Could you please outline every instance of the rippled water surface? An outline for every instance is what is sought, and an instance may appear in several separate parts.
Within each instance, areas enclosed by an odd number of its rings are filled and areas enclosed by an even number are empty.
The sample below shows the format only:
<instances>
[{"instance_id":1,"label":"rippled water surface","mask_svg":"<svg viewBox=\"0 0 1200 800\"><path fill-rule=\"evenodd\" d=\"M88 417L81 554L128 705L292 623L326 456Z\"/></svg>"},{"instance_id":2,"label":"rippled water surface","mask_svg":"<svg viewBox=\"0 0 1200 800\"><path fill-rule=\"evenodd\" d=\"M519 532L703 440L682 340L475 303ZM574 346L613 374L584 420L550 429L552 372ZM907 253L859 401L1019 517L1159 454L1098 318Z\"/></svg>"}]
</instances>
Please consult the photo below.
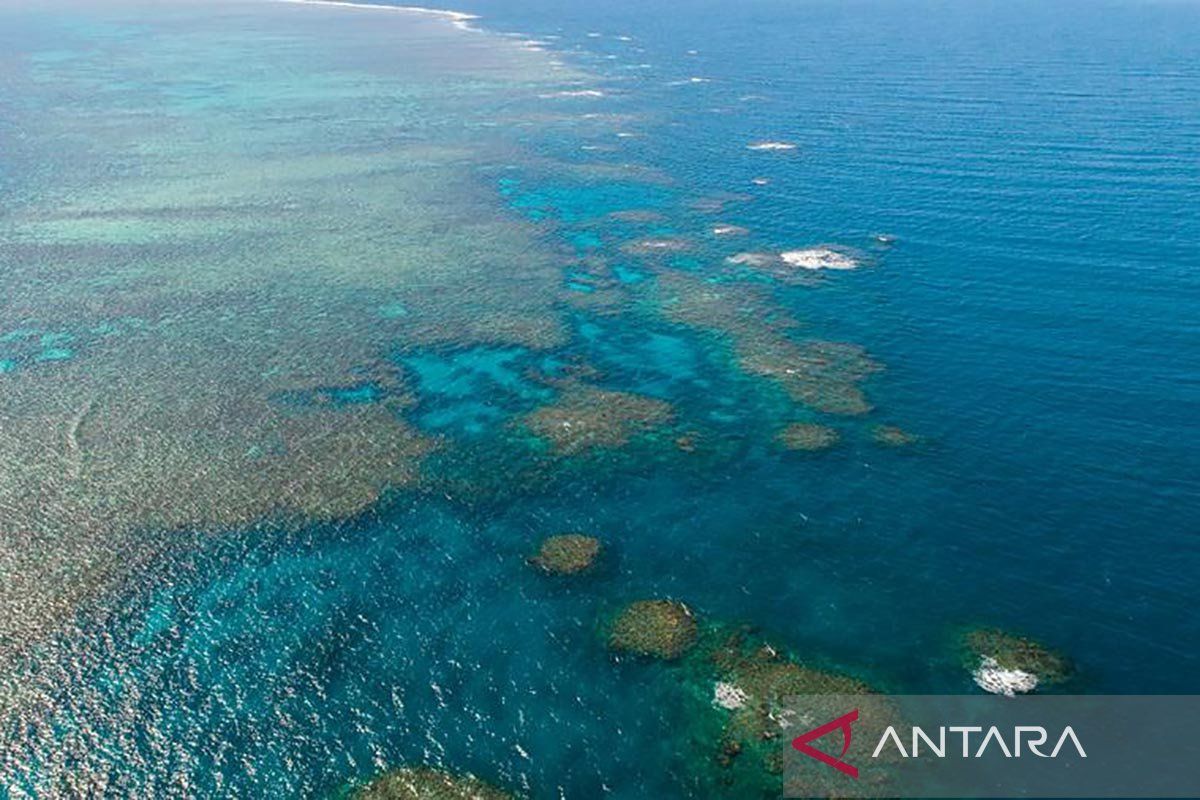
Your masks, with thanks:
<instances>
[{"instance_id":1,"label":"rippled water surface","mask_svg":"<svg viewBox=\"0 0 1200 800\"><path fill-rule=\"evenodd\" d=\"M711 689L690 667L616 657L606 649L605 622L628 601L660 596L684 600L704 625L750 626L794 659L896 692L976 692L957 641L964 627L995 626L1030 636L1070 656L1072 692L1190 692L1197 673L1200 503L1200 257L1200 11L1188 3L618 2L463 1L480 18L270 1L54 3L0 9L0 796L329 797L385 768L423 763L472 774L531 797L708 797L731 793L701 707ZM605 552L589 574L554 579L526 563L545 536L573 530L599 536ZM779 256L813 248L857 268L808 270ZM825 450L795 450L797 425L826 427Z\"/></svg>"}]
</instances>

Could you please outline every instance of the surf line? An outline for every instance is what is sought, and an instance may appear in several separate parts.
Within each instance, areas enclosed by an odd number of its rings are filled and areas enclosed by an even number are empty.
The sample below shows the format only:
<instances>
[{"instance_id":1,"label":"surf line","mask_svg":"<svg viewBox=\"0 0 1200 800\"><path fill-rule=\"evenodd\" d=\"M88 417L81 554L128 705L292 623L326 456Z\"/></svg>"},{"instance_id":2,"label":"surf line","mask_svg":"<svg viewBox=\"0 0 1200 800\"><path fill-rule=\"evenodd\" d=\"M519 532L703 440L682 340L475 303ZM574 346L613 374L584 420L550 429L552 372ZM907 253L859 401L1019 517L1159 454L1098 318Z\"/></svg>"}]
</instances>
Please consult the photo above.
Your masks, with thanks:
<instances>
[{"instance_id":1,"label":"surf line","mask_svg":"<svg viewBox=\"0 0 1200 800\"><path fill-rule=\"evenodd\" d=\"M364 3L348 2L344 0L275 0L275 2L309 5L329 6L369 10L381 10L396 11L437 16L447 19L458 29L478 31L473 27L469 23L480 18L477 14L415 6L398 6L373 3Z\"/></svg>"}]
</instances>

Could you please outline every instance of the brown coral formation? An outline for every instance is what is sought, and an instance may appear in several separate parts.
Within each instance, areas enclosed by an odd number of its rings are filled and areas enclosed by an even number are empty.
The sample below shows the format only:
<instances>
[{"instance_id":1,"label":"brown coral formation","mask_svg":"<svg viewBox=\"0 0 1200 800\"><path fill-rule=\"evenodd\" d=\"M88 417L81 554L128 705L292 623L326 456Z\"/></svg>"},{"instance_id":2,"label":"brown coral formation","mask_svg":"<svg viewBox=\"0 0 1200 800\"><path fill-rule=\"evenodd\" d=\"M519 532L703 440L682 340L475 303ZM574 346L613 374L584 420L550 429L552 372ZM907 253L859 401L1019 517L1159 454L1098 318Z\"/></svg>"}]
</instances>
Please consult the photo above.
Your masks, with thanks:
<instances>
[{"instance_id":1,"label":"brown coral formation","mask_svg":"<svg viewBox=\"0 0 1200 800\"><path fill-rule=\"evenodd\" d=\"M920 441L920 437L896 426L888 425L879 425L872 428L872 437L875 442L884 446L900 448L915 444Z\"/></svg>"},{"instance_id":2,"label":"brown coral formation","mask_svg":"<svg viewBox=\"0 0 1200 800\"><path fill-rule=\"evenodd\" d=\"M1030 638L995 628L978 628L967 631L963 636L964 659L968 668L974 671L985 658L994 661L996 666L1005 670L1017 670L1035 676L1039 683L1057 683L1066 680L1072 672L1070 661L1063 655Z\"/></svg>"},{"instance_id":3,"label":"brown coral formation","mask_svg":"<svg viewBox=\"0 0 1200 800\"><path fill-rule=\"evenodd\" d=\"M570 384L564 388L557 401L537 409L524 418L523 423L532 433L548 442L558 455L575 455L597 448L615 448L623 446L640 433L669 423L674 418L670 405L664 401L631 393L607 390L581 384Z\"/></svg>"},{"instance_id":4,"label":"brown coral formation","mask_svg":"<svg viewBox=\"0 0 1200 800\"><path fill-rule=\"evenodd\" d=\"M827 449L835 445L840 438L838 433L835 429L821 425L809 423L792 423L785 428L777 435L776 439L785 449L797 451L818 451Z\"/></svg>"},{"instance_id":5,"label":"brown coral formation","mask_svg":"<svg viewBox=\"0 0 1200 800\"><path fill-rule=\"evenodd\" d=\"M513 800L514 796L470 775L457 775L427 767L394 769L381 775L349 794L350 800Z\"/></svg>"},{"instance_id":6,"label":"brown coral formation","mask_svg":"<svg viewBox=\"0 0 1200 800\"><path fill-rule=\"evenodd\" d=\"M799 323L771 299L770 293L761 287L741 284L717 284L678 272L661 271L658 282L659 300L666 316L678 323L720 334L729 344L740 368L745 372L775 381L795 401L820 412L844 415L864 414L872 409L860 385L880 368L861 347L850 344L817 340L796 340L789 332Z\"/></svg>"},{"instance_id":7,"label":"brown coral formation","mask_svg":"<svg viewBox=\"0 0 1200 800\"><path fill-rule=\"evenodd\" d=\"M861 347L853 344L815 340L797 342L785 338L738 346L742 368L752 374L773 379L796 401L820 412L842 415L862 415L872 409L860 384L878 368Z\"/></svg>"},{"instance_id":8,"label":"brown coral formation","mask_svg":"<svg viewBox=\"0 0 1200 800\"><path fill-rule=\"evenodd\" d=\"M564 534L549 537L543 541L537 554L530 559L531 563L548 573L560 575L571 575L583 572L591 568L594 564L601 551L601 544L598 538L580 534Z\"/></svg>"},{"instance_id":9,"label":"brown coral formation","mask_svg":"<svg viewBox=\"0 0 1200 800\"><path fill-rule=\"evenodd\" d=\"M187 110L162 94L133 109L164 121L161 126L116 125L132 108L89 101L78 83L95 65L40 67L86 108L44 107L35 112L45 141L65 142L64 161L78 166L54 179L55 190L0 218L0 336L19 327L77 330L89 343L69 358L5 374L0 398L0 575L0 672L17 649L73 620L79 609L99 600L182 531L207 533L286 520L331 520L362 513L391 488L412 486L433 443L406 420L404 390L387 384L379 401L344 404L332 399L366 379L359 372L402 343L550 347L564 342L558 254L538 244L535 226L502 216L494 198L480 194L477 167L500 139L414 136L381 144L366 126L327 142L312 135L315 118L351 118L395 88L394 77L424 57L396 44L392 26L353 26L338 48L388 55L361 66L359 92L349 98L337 70L314 70L308 54L328 29L306 14L247 20L269 32L257 57L274 69L256 72L226 59L195 59L198 82L244 85L249 98L271 89L273 103ZM111 37L94 51L107 53L125 77L154 70L155 51ZM425 97L458 120L496 89L473 83L458 99ZM498 71L537 80L536 53L493 62ZM114 173L112 158L140 152L137 170ZM497 263L521 264L520 279L496 280ZM145 24L184 24L166 7ZM466 75L473 68L443 60L435 67ZM309 407L278 401L292 396L316 398Z\"/></svg>"},{"instance_id":10,"label":"brown coral formation","mask_svg":"<svg viewBox=\"0 0 1200 800\"><path fill-rule=\"evenodd\" d=\"M608 632L608 645L614 651L625 652L667 660L678 659L695 644L698 630L696 619L688 607L679 601L657 599L634 602L621 611L613 621Z\"/></svg>"}]
</instances>

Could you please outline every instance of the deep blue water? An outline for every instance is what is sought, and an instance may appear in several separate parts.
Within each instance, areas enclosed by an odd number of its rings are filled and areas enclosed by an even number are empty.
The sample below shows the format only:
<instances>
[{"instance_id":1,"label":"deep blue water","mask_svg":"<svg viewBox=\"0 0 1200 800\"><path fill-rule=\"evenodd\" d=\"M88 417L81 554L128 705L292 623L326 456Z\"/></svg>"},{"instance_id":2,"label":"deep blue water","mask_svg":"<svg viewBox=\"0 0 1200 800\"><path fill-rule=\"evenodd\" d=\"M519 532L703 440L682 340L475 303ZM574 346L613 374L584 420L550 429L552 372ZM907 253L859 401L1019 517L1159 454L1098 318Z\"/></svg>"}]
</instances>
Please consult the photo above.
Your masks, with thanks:
<instances>
[{"instance_id":1,"label":"deep blue water","mask_svg":"<svg viewBox=\"0 0 1200 800\"><path fill-rule=\"evenodd\" d=\"M643 165L656 181L579 179L529 163L481 170L480 181L512 215L550 224L545 231L565 254L607 256L633 287L654 279L621 245L637 236L697 235L715 222L745 226L738 241L699 237L704 244L671 265L706 276L727 254L837 243L868 254L866 267L822 275L815 285L767 286L801 320L804 334L864 345L885 369L867 382L874 412L866 419L838 421L841 446L815 457L780 452L767 444L788 403L738 370L700 332L573 311L570 343L550 355L514 347L414 350L399 342L390 357L417 379L414 418L425 430L468 442L479 463L447 467L445 488L390 496L377 510L343 525L311 526L277 538L231 535L212 548L179 556L169 575L132 592L110 645L131 656L93 667L86 680L152 721L129 772L182 769L200 796L322 796L344 782L404 761L431 761L553 798L698 796L675 734L686 724L672 698L673 679L661 666L618 663L605 654L596 619L627 600L662 594L687 600L702 616L757 625L800 657L840 667L897 692L973 692L952 639L961 625L996 624L1038 637L1071 656L1080 668L1073 690L1108 693L1190 693L1200 666L1200 6L1188 3L462 2L483 28L553 38L548 48L591 72L607 97L564 100L571 109L630 115L621 138L586 125L563 125L522 135L527 151L581 164ZM552 373L579 357L601 369L606 385L668 399L722 448L720 456L665 456L638 444L615 462L557 476L542 489L484 491L512 479L499 443L505 421L547 400L546 385L528 380L530 369ZM575 584L546 581L523 560L543 534L565 530L597 531L610 547L603 569ZM379 403L387 391L369 382L279 401ZM870 424L892 422L923 437L908 451L879 448L865 435ZM625 209L654 209L663 216L650 224L606 216ZM472 470L475 495L459 494L454 469ZM794 142L795 151L747 149L756 140ZM586 280L566 275L567 290L589 293ZM724 198L718 213L695 201Z\"/></svg>"}]
</instances>

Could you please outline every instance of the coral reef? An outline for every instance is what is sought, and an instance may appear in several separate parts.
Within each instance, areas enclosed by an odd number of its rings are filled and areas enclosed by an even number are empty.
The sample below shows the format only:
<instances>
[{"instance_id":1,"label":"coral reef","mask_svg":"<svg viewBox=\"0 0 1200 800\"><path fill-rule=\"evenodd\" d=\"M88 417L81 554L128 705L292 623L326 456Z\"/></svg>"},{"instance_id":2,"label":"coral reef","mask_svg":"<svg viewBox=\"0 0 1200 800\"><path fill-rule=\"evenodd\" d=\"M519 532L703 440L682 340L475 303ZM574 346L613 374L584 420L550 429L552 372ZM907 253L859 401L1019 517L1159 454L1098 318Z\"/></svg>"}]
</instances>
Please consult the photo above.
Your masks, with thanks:
<instances>
[{"instance_id":1,"label":"coral reef","mask_svg":"<svg viewBox=\"0 0 1200 800\"><path fill-rule=\"evenodd\" d=\"M1066 657L1029 638L994 628L978 628L967 631L963 636L964 660L976 683L989 692L1008 694L1031 691L1039 685L1059 683L1067 679L1072 671L1072 666Z\"/></svg>"},{"instance_id":2,"label":"coral reef","mask_svg":"<svg viewBox=\"0 0 1200 800\"><path fill-rule=\"evenodd\" d=\"M537 554L530 559L531 563L548 573L562 575L576 574L587 570L593 566L601 550L601 544L598 538L580 534L563 534L549 537L543 541Z\"/></svg>"},{"instance_id":3,"label":"coral reef","mask_svg":"<svg viewBox=\"0 0 1200 800\"><path fill-rule=\"evenodd\" d=\"M627 444L633 436L652 428L668 424L674 416L670 405L664 401L632 393L606 390L573 382L565 387L557 401L534 410L523 419L523 423L532 433L548 442L558 455L574 455L596 448L616 448Z\"/></svg>"},{"instance_id":4,"label":"coral reef","mask_svg":"<svg viewBox=\"0 0 1200 800\"><path fill-rule=\"evenodd\" d=\"M392 769L349 794L350 800L513 800L514 796L470 775L457 775L427 767Z\"/></svg>"},{"instance_id":5,"label":"coral reef","mask_svg":"<svg viewBox=\"0 0 1200 800\"><path fill-rule=\"evenodd\" d=\"M865 379L879 368L860 346L845 343L816 340L797 342L785 337L739 344L740 364L746 372L776 380L794 400L823 413L843 415L860 415L869 412L872 408L860 386Z\"/></svg>"},{"instance_id":6,"label":"coral reef","mask_svg":"<svg viewBox=\"0 0 1200 800\"><path fill-rule=\"evenodd\" d=\"M686 605L678 601L659 599L638 601L627 606L612 622L608 632L608 646L615 651L626 652L668 660L677 659L695 645L698 629L695 617Z\"/></svg>"},{"instance_id":7,"label":"coral reef","mask_svg":"<svg viewBox=\"0 0 1200 800\"><path fill-rule=\"evenodd\" d=\"M777 441L788 450L807 451L816 451L828 449L836 444L839 439L839 433L834 429L823 425L808 423L792 423L782 430L776 437Z\"/></svg>"},{"instance_id":8,"label":"coral reef","mask_svg":"<svg viewBox=\"0 0 1200 800\"><path fill-rule=\"evenodd\" d=\"M808 717L830 719L844 712L836 698L853 694L859 707L872 707L871 721L863 723L882 730L894 714L868 684L849 675L804 664L749 630L716 623L703 625L698 646L682 661L688 713L691 720L687 734L692 746L706 750L704 757L694 759L697 779L709 795L751 798L779 797L783 787L783 770L787 739L808 727ZM826 787L805 784L788 787L791 796L826 796ZM878 783L880 775L874 772L864 774L862 779Z\"/></svg>"},{"instance_id":9,"label":"coral reef","mask_svg":"<svg viewBox=\"0 0 1200 800\"><path fill-rule=\"evenodd\" d=\"M879 425L872 428L872 438L876 443L890 447L905 447L915 444L920 441L920 437L896 426L888 425Z\"/></svg>"},{"instance_id":10,"label":"coral reef","mask_svg":"<svg viewBox=\"0 0 1200 800\"><path fill-rule=\"evenodd\" d=\"M769 292L759 286L710 282L676 271L660 271L658 282L659 302L664 314L677 323L718 333L730 344L739 367L745 372L776 381L793 400L823 413L854 415L867 413L871 408L860 385L881 367L860 347L850 344L817 340L797 340L788 334L799 323L772 300Z\"/></svg>"}]
</instances>

